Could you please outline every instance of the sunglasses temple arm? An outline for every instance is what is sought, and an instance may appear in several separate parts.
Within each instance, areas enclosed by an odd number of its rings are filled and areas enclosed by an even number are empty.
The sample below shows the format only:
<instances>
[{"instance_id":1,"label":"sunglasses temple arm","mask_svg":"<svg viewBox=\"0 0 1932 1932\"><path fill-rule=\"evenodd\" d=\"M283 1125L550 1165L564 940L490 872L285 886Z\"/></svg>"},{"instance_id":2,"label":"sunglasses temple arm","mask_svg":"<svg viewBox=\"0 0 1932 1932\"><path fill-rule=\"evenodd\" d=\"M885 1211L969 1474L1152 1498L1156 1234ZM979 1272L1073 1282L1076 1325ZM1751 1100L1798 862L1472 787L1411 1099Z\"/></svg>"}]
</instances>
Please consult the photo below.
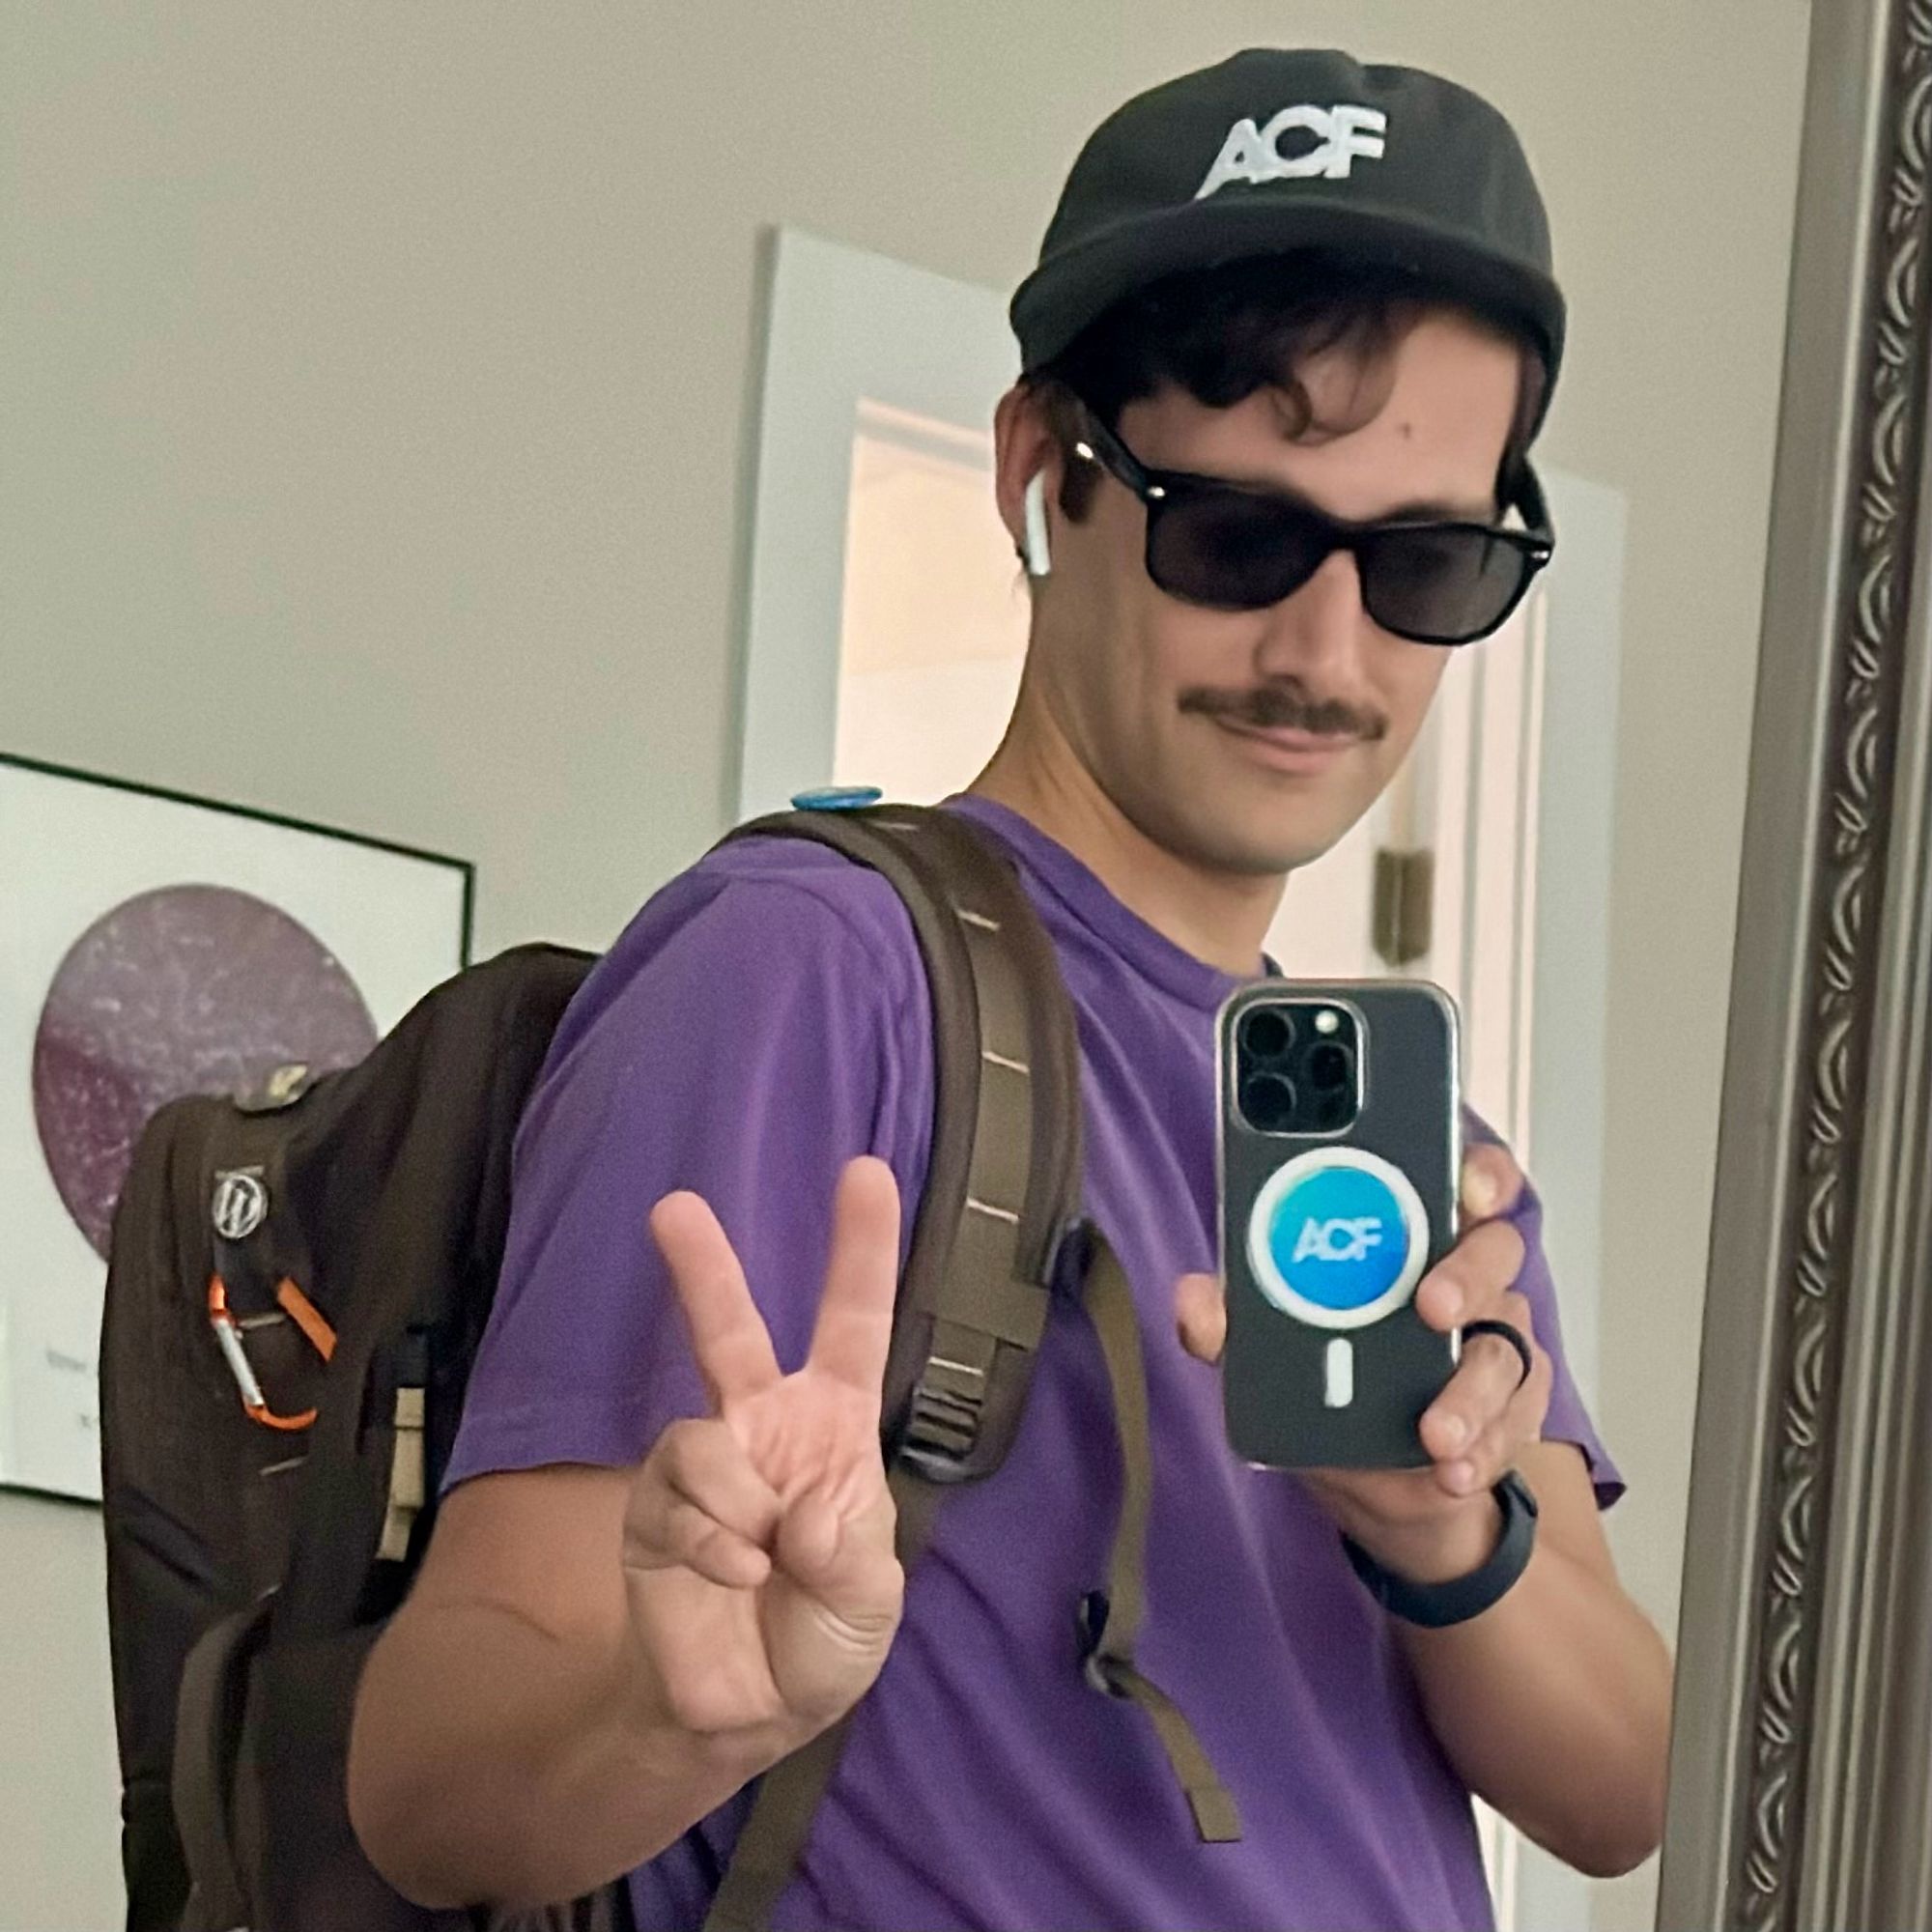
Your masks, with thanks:
<instances>
[{"instance_id":1,"label":"sunglasses temple arm","mask_svg":"<svg viewBox=\"0 0 1932 1932\"><path fill-rule=\"evenodd\" d=\"M1533 466L1525 460L1521 467L1518 486L1515 492L1515 506L1521 512L1528 532L1553 545L1554 537L1546 498L1540 479Z\"/></svg>"}]
</instances>

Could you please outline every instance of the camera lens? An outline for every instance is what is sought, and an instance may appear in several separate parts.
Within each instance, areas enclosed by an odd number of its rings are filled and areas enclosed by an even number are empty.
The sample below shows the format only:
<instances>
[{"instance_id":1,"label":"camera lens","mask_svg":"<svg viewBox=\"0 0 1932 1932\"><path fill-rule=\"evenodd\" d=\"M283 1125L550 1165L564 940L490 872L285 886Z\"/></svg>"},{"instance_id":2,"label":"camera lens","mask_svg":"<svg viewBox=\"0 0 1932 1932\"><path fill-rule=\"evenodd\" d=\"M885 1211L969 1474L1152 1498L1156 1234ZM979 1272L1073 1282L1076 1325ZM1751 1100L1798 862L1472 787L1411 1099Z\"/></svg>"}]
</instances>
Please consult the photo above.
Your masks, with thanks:
<instances>
[{"instance_id":1,"label":"camera lens","mask_svg":"<svg viewBox=\"0 0 1932 1932\"><path fill-rule=\"evenodd\" d=\"M1324 1094L1337 1092L1350 1086L1352 1075L1352 1060L1347 1048L1332 1042L1325 1042L1313 1048L1307 1056L1306 1074L1311 1087Z\"/></svg>"},{"instance_id":2,"label":"camera lens","mask_svg":"<svg viewBox=\"0 0 1932 1932\"><path fill-rule=\"evenodd\" d=\"M1311 1111L1315 1127L1322 1131L1338 1129L1349 1124L1351 1112L1351 1096L1345 1091L1337 1090L1316 1095Z\"/></svg>"},{"instance_id":3,"label":"camera lens","mask_svg":"<svg viewBox=\"0 0 1932 1932\"><path fill-rule=\"evenodd\" d=\"M1240 1088L1242 1113L1252 1125L1263 1132L1282 1131L1290 1125L1295 1116L1296 1100L1294 1089L1285 1078L1275 1074L1262 1073L1250 1077Z\"/></svg>"},{"instance_id":4,"label":"camera lens","mask_svg":"<svg viewBox=\"0 0 1932 1932\"><path fill-rule=\"evenodd\" d=\"M1248 1057L1260 1061L1272 1061L1282 1058L1293 1043L1294 1030L1291 1017L1280 1009L1261 1008L1250 1012L1243 1022L1242 1042Z\"/></svg>"}]
</instances>

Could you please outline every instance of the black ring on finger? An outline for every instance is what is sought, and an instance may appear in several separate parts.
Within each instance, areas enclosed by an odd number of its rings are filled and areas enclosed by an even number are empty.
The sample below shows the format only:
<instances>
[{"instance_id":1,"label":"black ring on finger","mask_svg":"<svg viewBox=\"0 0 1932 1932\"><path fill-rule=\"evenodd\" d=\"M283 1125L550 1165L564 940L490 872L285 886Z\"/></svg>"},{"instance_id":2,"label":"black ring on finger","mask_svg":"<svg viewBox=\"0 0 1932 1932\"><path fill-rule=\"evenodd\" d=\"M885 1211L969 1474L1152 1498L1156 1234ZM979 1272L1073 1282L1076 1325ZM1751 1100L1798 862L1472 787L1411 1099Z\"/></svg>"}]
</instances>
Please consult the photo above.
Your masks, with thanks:
<instances>
[{"instance_id":1,"label":"black ring on finger","mask_svg":"<svg viewBox=\"0 0 1932 1932\"><path fill-rule=\"evenodd\" d=\"M1530 1345L1518 1327L1511 1323L1495 1320L1479 1320L1465 1323L1462 1331L1465 1345L1469 1338L1480 1335L1492 1335L1504 1341L1516 1351L1520 1363L1520 1373L1517 1388L1520 1389L1529 1378L1534 1369L1534 1356Z\"/></svg>"}]
</instances>

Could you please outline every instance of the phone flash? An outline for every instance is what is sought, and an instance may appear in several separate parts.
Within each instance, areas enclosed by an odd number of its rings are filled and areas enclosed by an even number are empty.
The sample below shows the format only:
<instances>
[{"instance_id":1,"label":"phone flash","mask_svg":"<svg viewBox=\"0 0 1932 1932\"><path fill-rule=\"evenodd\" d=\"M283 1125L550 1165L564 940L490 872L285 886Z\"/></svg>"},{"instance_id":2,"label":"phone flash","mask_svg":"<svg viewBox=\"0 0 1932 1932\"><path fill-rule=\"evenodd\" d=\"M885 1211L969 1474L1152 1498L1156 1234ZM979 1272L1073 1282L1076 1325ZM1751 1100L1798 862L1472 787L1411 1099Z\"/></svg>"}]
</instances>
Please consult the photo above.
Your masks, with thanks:
<instances>
[{"instance_id":1,"label":"phone flash","mask_svg":"<svg viewBox=\"0 0 1932 1932\"><path fill-rule=\"evenodd\" d=\"M1317 1013L1314 1023L1316 1031L1322 1035L1332 1035L1337 1032L1341 1024L1340 1015L1333 1010L1323 1009Z\"/></svg>"}]
</instances>

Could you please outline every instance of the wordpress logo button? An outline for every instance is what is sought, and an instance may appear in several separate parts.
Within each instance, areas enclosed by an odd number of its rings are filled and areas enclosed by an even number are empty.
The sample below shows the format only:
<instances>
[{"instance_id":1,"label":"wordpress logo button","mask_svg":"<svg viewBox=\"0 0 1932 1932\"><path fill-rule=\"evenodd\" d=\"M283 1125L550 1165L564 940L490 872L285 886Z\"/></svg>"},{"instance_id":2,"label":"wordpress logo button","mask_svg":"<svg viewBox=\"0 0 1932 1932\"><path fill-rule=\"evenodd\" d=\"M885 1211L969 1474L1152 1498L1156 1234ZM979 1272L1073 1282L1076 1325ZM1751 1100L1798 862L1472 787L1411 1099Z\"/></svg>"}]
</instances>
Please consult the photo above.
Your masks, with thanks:
<instances>
[{"instance_id":1,"label":"wordpress logo button","mask_svg":"<svg viewBox=\"0 0 1932 1932\"><path fill-rule=\"evenodd\" d=\"M1304 1322L1333 1329L1357 1328L1378 1321L1408 1299L1422 1274L1428 1252L1427 1216L1412 1182L1394 1165L1372 1153L1350 1148L1326 1148L1300 1155L1274 1174L1256 1201L1249 1227L1249 1261L1256 1283L1270 1302Z\"/></svg>"}]
</instances>

